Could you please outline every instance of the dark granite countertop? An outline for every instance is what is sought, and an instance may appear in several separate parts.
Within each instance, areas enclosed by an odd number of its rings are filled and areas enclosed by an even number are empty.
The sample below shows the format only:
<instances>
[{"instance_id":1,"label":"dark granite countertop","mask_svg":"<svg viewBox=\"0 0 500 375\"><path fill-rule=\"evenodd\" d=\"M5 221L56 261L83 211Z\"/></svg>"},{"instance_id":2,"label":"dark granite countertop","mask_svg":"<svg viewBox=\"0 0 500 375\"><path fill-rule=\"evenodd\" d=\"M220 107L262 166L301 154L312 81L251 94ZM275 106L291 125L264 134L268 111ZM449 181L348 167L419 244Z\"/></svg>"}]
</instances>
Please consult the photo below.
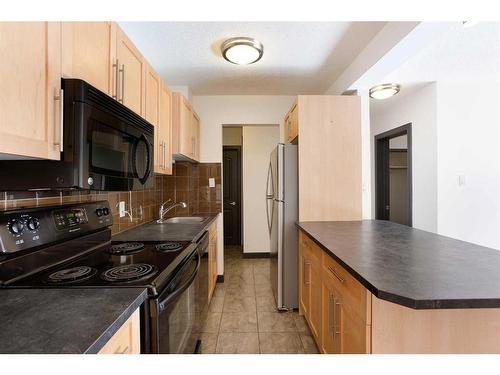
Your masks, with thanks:
<instances>
[{"instance_id":1,"label":"dark granite countertop","mask_svg":"<svg viewBox=\"0 0 500 375\"><path fill-rule=\"evenodd\" d=\"M96 289L0 289L0 353L21 353L25 354L38 353L70 353L74 354L91 353L97 353L132 314L147 298L147 290L142 288L113 288L107 289L100 288Z\"/></svg>"},{"instance_id":2,"label":"dark granite countertop","mask_svg":"<svg viewBox=\"0 0 500 375\"><path fill-rule=\"evenodd\" d=\"M500 307L500 251L386 221L368 220L345 222L301 222L296 224L378 298L416 309L477 308L485 308Z\"/></svg>"},{"instance_id":3,"label":"dark granite countertop","mask_svg":"<svg viewBox=\"0 0 500 375\"><path fill-rule=\"evenodd\" d=\"M157 224L156 221L153 221L118 234L111 239L114 241L122 241L127 242L140 241L196 241L208 228L216 219L218 214L212 215L194 215L196 216L205 217L208 219L201 223L169 223Z\"/></svg>"}]
</instances>

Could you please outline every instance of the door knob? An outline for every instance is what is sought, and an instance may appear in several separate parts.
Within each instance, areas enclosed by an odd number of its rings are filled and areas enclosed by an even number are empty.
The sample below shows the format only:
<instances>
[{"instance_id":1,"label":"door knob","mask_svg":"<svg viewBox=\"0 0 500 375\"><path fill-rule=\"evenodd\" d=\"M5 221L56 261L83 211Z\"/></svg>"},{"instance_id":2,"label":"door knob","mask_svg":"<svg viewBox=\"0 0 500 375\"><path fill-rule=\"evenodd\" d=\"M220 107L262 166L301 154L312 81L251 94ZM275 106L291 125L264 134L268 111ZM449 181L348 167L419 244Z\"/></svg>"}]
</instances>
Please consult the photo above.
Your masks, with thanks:
<instances>
[{"instance_id":1,"label":"door knob","mask_svg":"<svg viewBox=\"0 0 500 375\"><path fill-rule=\"evenodd\" d=\"M231 205L234 206L236 205L236 202L234 201L232 201L228 203Z\"/></svg>"}]
</instances>

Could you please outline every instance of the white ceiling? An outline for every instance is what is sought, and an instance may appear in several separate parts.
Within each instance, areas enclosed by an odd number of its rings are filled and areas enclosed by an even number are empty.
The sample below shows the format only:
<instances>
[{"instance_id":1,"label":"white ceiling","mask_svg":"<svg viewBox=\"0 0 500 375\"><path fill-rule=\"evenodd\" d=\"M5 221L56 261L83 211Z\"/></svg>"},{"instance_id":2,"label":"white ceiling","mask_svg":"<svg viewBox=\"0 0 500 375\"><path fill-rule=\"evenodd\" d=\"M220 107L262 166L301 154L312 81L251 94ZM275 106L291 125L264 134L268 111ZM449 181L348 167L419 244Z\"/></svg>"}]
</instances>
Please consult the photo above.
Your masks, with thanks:
<instances>
[{"instance_id":1,"label":"white ceiling","mask_svg":"<svg viewBox=\"0 0 500 375\"><path fill-rule=\"evenodd\" d=\"M264 94L285 95L308 94L323 94L327 89L385 24L384 22L121 22L120 25L154 68L169 85L188 85L194 95ZM220 46L225 39L235 36L246 36L255 38L264 44L264 54L261 60L253 65L241 66L228 63L221 57Z\"/></svg>"}]
</instances>

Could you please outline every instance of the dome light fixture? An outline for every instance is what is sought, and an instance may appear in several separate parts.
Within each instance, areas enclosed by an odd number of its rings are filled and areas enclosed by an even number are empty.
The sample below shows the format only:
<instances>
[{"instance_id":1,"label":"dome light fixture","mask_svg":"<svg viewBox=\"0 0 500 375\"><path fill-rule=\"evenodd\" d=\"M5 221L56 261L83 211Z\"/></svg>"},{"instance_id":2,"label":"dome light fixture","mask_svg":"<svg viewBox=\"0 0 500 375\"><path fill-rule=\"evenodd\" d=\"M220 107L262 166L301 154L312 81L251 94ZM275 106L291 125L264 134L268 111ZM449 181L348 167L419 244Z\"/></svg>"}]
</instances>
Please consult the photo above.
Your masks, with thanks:
<instances>
[{"instance_id":1,"label":"dome light fixture","mask_svg":"<svg viewBox=\"0 0 500 375\"><path fill-rule=\"evenodd\" d=\"M401 86L398 84L390 83L386 83L388 84L383 84L372 87L369 91L369 96L372 98L380 100L386 99L395 95L400 91Z\"/></svg>"},{"instance_id":2,"label":"dome light fixture","mask_svg":"<svg viewBox=\"0 0 500 375\"><path fill-rule=\"evenodd\" d=\"M241 65L245 65L252 64L260 60L263 55L263 44L253 38L245 37L235 37L225 40L221 46L222 55L224 59L234 64Z\"/></svg>"}]
</instances>

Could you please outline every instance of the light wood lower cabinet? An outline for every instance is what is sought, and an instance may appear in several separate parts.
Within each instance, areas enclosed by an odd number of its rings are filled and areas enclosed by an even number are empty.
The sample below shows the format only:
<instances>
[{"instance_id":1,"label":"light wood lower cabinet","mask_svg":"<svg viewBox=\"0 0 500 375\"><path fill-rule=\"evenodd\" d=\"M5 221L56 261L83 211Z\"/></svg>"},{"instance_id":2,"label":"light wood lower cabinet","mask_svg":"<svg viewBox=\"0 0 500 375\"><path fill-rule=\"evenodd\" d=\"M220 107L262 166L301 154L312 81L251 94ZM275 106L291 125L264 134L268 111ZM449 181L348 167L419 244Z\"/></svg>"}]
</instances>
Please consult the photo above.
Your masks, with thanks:
<instances>
[{"instance_id":1,"label":"light wood lower cabinet","mask_svg":"<svg viewBox=\"0 0 500 375\"><path fill-rule=\"evenodd\" d=\"M0 153L10 154L29 157L60 160L60 150L61 122L60 116L61 62L61 22L0 22L0 54L2 58L0 65L0 80L1 84L0 97Z\"/></svg>"},{"instance_id":2,"label":"light wood lower cabinet","mask_svg":"<svg viewBox=\"0 0 500 375\"><path fill-rule=\"evenodd\" d=\"M299 280L299 291L300 311L305 317L318 347L322 353L370 353L371 294L356 280L307 236L300 230L299 235L299 251L300 257Z\"/></svg>"},{"instance_id":3,"label":"light wood lower cabinet","mask_svg":"<svg viewBox=\"0 0 500 375\"><path fill-rule=\"evenodd\" d=\"M140 354L140 312L138 308L131 316L111 338L99 352L99 354Z\"/></svg>"},{"instance_id":4,"label":"light wood lower cabinet","mask_svg":"<svg viewBox=\"0 0 500 375\"><path fill-rule=\"evenodd\" d=\"M218 219L209 227L208 233L209 237L208 262L208 292L209 304L213 294L217 281L217 231Z\"/></svg>"}]
</instances>

